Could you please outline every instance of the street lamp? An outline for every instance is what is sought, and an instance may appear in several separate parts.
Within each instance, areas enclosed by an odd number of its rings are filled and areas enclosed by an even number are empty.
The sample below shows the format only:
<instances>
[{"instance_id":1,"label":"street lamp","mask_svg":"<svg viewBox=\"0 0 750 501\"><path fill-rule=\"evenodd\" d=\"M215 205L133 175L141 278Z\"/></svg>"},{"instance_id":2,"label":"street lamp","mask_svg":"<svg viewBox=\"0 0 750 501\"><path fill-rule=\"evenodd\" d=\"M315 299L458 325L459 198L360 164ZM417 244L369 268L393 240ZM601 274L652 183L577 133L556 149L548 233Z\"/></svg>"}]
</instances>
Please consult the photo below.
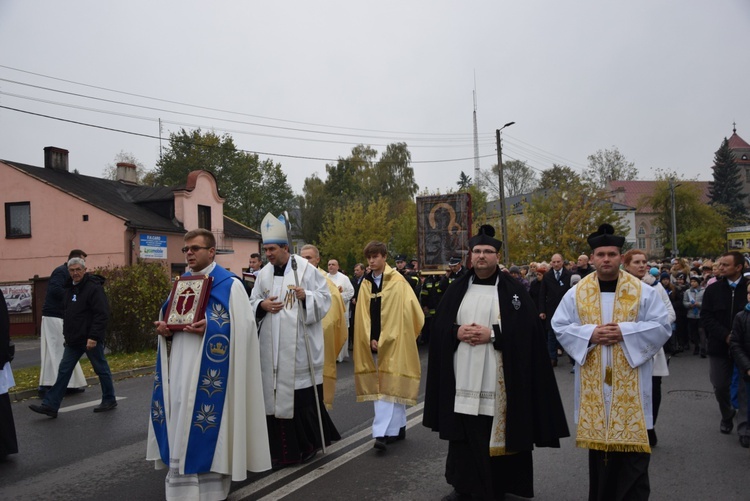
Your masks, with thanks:
<instances>
[{"instance_id":1,"label":"street lamp","mask_svg":"<svg viewBox=\"0 0 750 501\"><path fill-rule=\"evenodd\" d=\"M505 203L503 171L502 152L501 131L507 127L508 127L516 123L514 122L508 122L502 127L496 130L496 137L498 160L499 192L500 196L500 213L502 228L503 252L503 264L506 266L510 266L509 257L509 246L507 230L507 217Z\"/></svg>"},{"instance_id":2,"label":"street lamp","mask_svg":"<svg viewBox=\"0 0 750 501\"><path fill-rule=\"evenodd\" d=\"M675 193L675 189L682 184L674 184L674 179L669 177L669 186L671 202L671 215L672 237L672 253L673 257L678 258L679 256L679 251L677 246L676 223L676 214Z\"/></svg>"}]
</instances>

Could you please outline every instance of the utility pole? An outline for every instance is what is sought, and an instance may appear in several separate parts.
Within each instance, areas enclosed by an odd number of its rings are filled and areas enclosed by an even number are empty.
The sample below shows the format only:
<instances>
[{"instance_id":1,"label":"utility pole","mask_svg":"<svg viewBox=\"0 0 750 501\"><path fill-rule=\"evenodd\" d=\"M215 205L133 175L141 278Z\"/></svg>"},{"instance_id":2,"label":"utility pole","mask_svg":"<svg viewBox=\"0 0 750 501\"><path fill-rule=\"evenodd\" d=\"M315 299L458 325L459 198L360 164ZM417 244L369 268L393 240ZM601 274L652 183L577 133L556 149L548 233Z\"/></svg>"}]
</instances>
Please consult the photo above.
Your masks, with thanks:
<instances>
[{"instance_id":1,"label":"utility pole","mask_svg":"<svg viewBox=\"0 0 750 501\"><path fill-rule=\"evenodd\" d=\"M160 160L163 160L162 143L162 122L160 117L158 121L159 127L159 142L160 156Z\"/></svg>"},{"instance_id":2,"label":"utility pole","mask_svg":"<svg viewBox=\"0 0 750 501\"><path fill-rule=\"evenodd\" d=\"M480 184L480 167L479 154L478 137L477 114L476 80L475 78L475 82L473 94L474 103L473 120L473 131L474 153L474 185L478 187Z\"/></svg>"},{"instance_id":3,"label":"utility pole","mask_svg":"<svg viewBox=\"0 0 750 501\"><path fill-rule=\"evenodd\" d=\"M675 191L676 187L681 185L675 185L673 178L669 178L669 186L671 202L671 215L672 237L672 254L675 258L679 257L679 251L677 245L676 216Z\"/></svg>"},{"instance_id":4,"label":"utility pole","mask_svg":"<svg viewBox=\"0 0 750 501\"><path fill-rule=\"evenodd\" d=\"M504 183L504 176L502 158L502 151L501 130L514 124L516 122L508 122L502 127L496 130L496 137L498 161L499 190L500 200L500 211L502 230L502 239L503 243L502 247L503 251L503 264L506 266L510 266L509 255L509 246L507 228L507 217L505 204Z\"/></svg>"}]
</instances>

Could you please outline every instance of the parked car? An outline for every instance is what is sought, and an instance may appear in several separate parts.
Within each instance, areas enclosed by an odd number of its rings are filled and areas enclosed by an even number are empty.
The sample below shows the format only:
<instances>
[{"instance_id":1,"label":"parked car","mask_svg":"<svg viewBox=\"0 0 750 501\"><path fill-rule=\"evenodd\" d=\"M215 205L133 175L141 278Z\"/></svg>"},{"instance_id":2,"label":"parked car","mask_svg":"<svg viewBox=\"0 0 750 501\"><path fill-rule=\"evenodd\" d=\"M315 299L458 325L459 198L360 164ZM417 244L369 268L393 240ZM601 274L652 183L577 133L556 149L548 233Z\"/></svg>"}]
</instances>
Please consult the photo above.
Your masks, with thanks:
<instances>
[{"instance_id":1,"label":"parked car","mask_svg":"<svg viewBox=\"0 0 750 501\"><path fill-rule=\"evenodd\" d=\"M8 309L11 312L21 312L31 310L32 301L31 294L27 293L20 293L11 295L5 298Z\"/></svg>"}]
</instances>

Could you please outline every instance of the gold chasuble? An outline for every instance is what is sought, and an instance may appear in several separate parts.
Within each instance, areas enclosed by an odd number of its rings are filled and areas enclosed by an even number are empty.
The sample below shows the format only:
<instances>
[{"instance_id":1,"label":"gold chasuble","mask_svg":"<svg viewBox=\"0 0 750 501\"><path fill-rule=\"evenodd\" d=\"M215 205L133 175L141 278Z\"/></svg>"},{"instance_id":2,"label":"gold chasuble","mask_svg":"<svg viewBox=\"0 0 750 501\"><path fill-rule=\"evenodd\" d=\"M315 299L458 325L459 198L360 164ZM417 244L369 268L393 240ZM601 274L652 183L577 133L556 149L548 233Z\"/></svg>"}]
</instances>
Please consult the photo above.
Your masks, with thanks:
<instances>
[{"instance_id":1,"label":"gold chasuble","mask_svg":"<svg viewBox=\"0 0 750 501\"><path fill-rule=\"evenodd\" d=\"M641 389L639 369L630 367L620 342L610 347L596 345L588 354L584 363L580 368L580 400L576 442L578 447L604 451L651 453L648 440L645 416L641 399ZM615 294L612 323L636 322L639 310L642 282L624 271L620 271ZM596 273L586 276L577 286L576 293L577 310L582 324L603 325L601 294ZM605 409L604 384L611 386L611 402L608 414Z\"/></svg>"},{"instance_id":2,"label":"gold chasuble","mask_svg":"<svg viewBox=\"0 0 750 501\"><path fill-rule=\"evenodd\" d=\"M378 344L377 367L370 347L371 321L370 305L373 297L371 280L363 280L359 290L355 315L354 342L355 383L358 402L381 400L408 405L416 405L421 374L421 367L416 339L424 323L424 314L411 286L398 271L386 265L382 276L381 289L377 295L381 297L381 330Z\"/></svg>"},{"instance_id":3,"label":"gold chasuble","mask_svg":"<svg viewBox=\"0 0 750 501\"><path fill-rule=\"evenodd\" d=\"M348 337L345 313L345 306L337 285L330 280L324 271L318 268L318 272L325 277L331 297L331 307L321 322L324 338L323 396L326 408L331 409L333 405L337 376L336 359Z\"/></svg>"}]
</instances>

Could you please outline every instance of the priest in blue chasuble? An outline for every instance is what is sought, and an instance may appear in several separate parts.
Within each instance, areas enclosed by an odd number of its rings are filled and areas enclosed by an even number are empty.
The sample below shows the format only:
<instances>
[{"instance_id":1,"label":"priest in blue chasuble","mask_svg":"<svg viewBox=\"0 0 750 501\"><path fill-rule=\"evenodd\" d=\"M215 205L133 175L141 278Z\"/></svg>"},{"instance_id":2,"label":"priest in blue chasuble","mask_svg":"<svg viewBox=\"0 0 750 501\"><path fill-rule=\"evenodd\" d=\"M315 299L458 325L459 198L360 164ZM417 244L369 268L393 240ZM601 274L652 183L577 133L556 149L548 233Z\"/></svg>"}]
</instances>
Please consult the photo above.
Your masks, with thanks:
<instances>
[{"instance_id":1,"label":"priest in blue chasuble","mask_svg":"<svg viewBox=\"0 0 750 501\"><path fill-rule=\"evenodd\" d=\"M263 398L257 329L245 288L239 278L214 262L216 247L214 235L206 229L196 229L185 234L183 251L190 271L185 276L211 276L211 288L203 319L175 332L169 330L164 319L166 304L155 327L159 337L156 373L152 400L147 447L147 460L154 460L157 468L169 467L165 483L166 499L195 500L205 501L227 499L232 481L245 481L248 471L258 472L270 469L271 465L263 408L259 404ZM177 299L178 307L188 308L198 297L186 295Z\"/></svg>"}]
</instances>

